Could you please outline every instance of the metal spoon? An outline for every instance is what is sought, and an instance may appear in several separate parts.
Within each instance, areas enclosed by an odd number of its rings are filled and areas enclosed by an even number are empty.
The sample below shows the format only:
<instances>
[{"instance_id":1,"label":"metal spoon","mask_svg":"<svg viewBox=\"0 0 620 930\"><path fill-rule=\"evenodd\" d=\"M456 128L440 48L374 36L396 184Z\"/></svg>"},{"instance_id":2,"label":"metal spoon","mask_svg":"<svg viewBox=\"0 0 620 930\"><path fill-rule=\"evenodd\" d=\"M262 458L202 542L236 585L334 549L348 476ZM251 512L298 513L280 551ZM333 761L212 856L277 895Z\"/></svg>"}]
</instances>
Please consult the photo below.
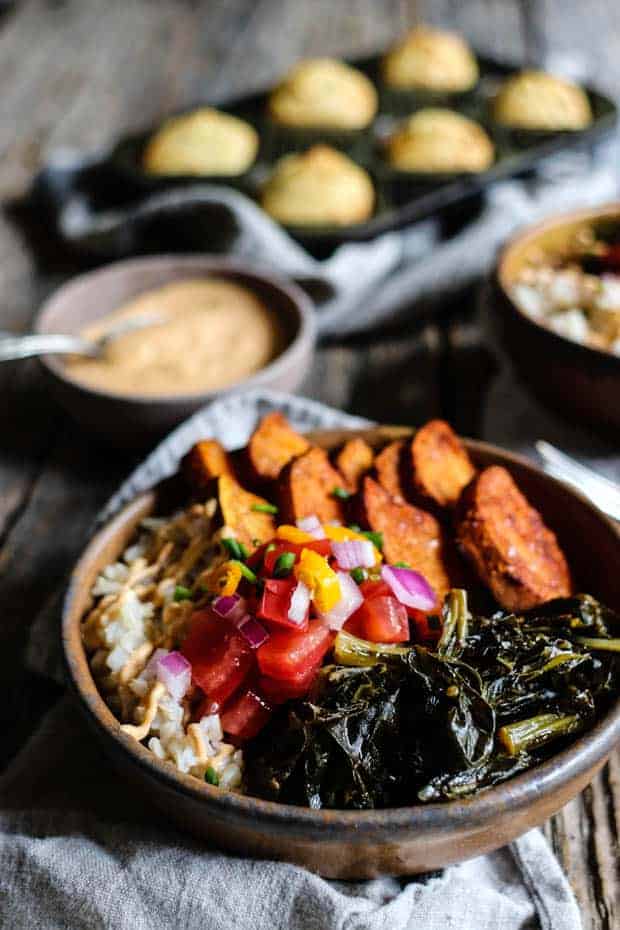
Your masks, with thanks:
<instances>
[{"instance_id":1,"label":"metal spoon","mask_svg":"<svg viewBox=\"0 0 620 930\"><path fill-rule=\"evenodd\" d=\"M0 362L21 359L48 354L76 354L91 357L101 357L109 343L123 334L151 326L163 322L163 316L152 314L123 320L110 328L96 340L89 340L77 335L67 334L37 334L17 335L6 331L0 332Z\"/></svg>"},{"instance_id":2,"label":"metal spoon","mask_svg":"<svg viewBox=\"0 0 620 930\"><path fill-rule=\"evenodd\" d=\"M577 461L545 441L539 440L536 444L536 448L543 460L545 470L554 477L558 478L570 484L591 499L598 508L613 518L620 521L620 486L586 466Z\"/></svg>"}]
</instances>

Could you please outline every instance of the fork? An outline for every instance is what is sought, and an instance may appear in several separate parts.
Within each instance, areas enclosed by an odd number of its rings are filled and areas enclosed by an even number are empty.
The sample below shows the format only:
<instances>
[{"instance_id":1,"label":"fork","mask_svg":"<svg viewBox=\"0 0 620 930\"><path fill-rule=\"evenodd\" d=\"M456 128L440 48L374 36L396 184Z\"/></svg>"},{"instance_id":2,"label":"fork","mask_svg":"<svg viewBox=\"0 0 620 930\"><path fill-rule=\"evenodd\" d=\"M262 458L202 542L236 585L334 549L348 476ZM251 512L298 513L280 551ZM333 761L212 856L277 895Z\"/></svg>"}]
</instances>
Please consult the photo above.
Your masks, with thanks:
<instances>
[{"instance_id":1,"label":"fork","mask_svg":"<svg viewBox=\"0 0 620 930\"><path fill-rule=\"evenodd\" d=\"M536 448L543 461L543 467L547 473L571 485L584 494L602 511L616 520L620 520L620 486L616 483L585 466L547 442L539 439L536 443Z\"/></svg>"}]
</instances>

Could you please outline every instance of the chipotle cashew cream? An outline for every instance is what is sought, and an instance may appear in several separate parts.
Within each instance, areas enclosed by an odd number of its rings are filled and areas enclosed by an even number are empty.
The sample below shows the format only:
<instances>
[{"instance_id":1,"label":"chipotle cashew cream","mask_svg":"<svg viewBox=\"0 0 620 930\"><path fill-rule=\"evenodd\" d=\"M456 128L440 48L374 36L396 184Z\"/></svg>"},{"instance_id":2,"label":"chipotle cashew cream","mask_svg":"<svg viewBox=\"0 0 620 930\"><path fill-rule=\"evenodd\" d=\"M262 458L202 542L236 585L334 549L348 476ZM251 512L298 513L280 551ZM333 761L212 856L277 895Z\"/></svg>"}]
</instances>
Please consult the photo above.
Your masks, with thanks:
<instances>
[{"instance_id":1,"label":"chipotle cashew cream","mask_svg":"<svg viewBox=\"0 0 620 930\"><path fill-rule=\"evenodd\" d=\"M142 294L81 331L84 338L96 339L124 319L155 315L162 321L142 329L124 333L111 340L100 358L72 357L66 364L67 375L91 387L119 394L178 395L224 388L253 374L270 362L283 349L283 336L275 314L251 290L223 278L209 278L181 280Z\"/></svg>"}]
</instances>

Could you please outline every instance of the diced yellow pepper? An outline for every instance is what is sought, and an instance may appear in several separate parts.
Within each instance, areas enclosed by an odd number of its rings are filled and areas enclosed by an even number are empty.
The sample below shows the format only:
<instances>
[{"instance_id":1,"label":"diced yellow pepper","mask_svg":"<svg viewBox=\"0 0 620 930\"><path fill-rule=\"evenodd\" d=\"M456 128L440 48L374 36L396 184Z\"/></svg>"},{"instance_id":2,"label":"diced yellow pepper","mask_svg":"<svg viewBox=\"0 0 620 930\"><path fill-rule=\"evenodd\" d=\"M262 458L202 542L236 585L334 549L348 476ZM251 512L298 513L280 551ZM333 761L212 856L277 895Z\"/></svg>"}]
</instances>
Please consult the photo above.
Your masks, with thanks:
<instances>
[{"instance_id":1,"label":"diced yellow pepper","mask_svg":"<svg viewBox=\"0 0 620 930\"><path fill-rule=\"evenodd\" d=\"M201 578L201 584L209 593L221 596L229 596L235 593L241 580L242 574L241 567L238 562L230 560L225 562L208 572Z\"/></svg>"},{"instance_id":2,"label":"diced yellow pepper","mask_svg":"<svg viewBox=\"0 0 620 930\"><path fill-rule=\"evenodd\" d=\"M341 597L341 589L337 575L329 565L326 558L313 550L307 549L302 549L299 561L295 567L295 574L298 580L303 581L312 592L312 599L317 610L322 613L329 611L337 604Z\"/></svg>"},{"instance_id":3,"label":"diced yellow pepper","mask_svg":"<svg viewBox=\"0 0 620 930\"><path fill-rule=\"evenodd\" d=\"M360 532L341 526L326 524L323 529L327 538L336 542L342 542L352 540L369 541L367 537ZM373 549L375 557L375 564L379 564L382 560L382 555L373 543Z\"/></svg>"},{"instance_id":4,"label":"diced yellow pepper","mask_svg":"<svg viewBox=\"0 0 620 930\"><path fill-rule=\"evenodd\" d=\"M276 537L283 540L291 543L303 545L305 543L315 541L315 539L312 535L301 530L295 526L289 525L281 525L276 530Z\"/></svg>"}]
</instances>

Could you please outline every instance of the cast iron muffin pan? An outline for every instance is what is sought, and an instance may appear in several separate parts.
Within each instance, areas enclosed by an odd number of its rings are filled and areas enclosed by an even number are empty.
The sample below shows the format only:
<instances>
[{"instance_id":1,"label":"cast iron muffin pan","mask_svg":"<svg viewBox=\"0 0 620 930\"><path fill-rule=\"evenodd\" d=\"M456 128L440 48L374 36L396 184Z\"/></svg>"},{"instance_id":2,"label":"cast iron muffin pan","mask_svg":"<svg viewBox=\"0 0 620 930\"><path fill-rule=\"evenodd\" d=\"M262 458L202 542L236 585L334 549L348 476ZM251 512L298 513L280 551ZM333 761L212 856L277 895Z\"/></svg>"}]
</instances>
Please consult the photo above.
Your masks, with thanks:
<instances>
[{"instance_id":1,"label":"cast iron muffin pan","mask_svg":"<svg viewBox=\"0 0 620 930\"><path fill-rule=\"evenodd\" d=\"M281 127L269 118L266 107L269 89L236 99L217 108L243 118L258 130L260 146L256 162L248 172L236 178L151 175L142 170L142 154L146 143L158 126L121 138L109 152L106 161L127 187L138 195L204 181L235 187L256 199L276 160L283 155L322 142L340 149L369 171L375 185L377 197L373 215L365 222L350 226L295 227L290 230L295 237L314 252L321 252L348 241L361 241L472 200L495 181L530 173L543 158L570 147L588 148L614 128L618 111L611 100L590 87L585 87L593 114L593 122L585 130L546 132L509 129L492 121L491 101L501 81L517 72L518 68L479 56L480 79L474 89L458 94L394 91L382 82L380 68L381 55L349 61L371 78L379 92L379 108L376 118L367 129L355 131L310 130ZM495 163L487 170L477 174L427 174L403 172L390 167L383 156L384 139L405 115L427 106L449 107L481 123L493 140L496 151ZM185 111L197 109L199 103Z\"/></svg>"}]
</instances>

